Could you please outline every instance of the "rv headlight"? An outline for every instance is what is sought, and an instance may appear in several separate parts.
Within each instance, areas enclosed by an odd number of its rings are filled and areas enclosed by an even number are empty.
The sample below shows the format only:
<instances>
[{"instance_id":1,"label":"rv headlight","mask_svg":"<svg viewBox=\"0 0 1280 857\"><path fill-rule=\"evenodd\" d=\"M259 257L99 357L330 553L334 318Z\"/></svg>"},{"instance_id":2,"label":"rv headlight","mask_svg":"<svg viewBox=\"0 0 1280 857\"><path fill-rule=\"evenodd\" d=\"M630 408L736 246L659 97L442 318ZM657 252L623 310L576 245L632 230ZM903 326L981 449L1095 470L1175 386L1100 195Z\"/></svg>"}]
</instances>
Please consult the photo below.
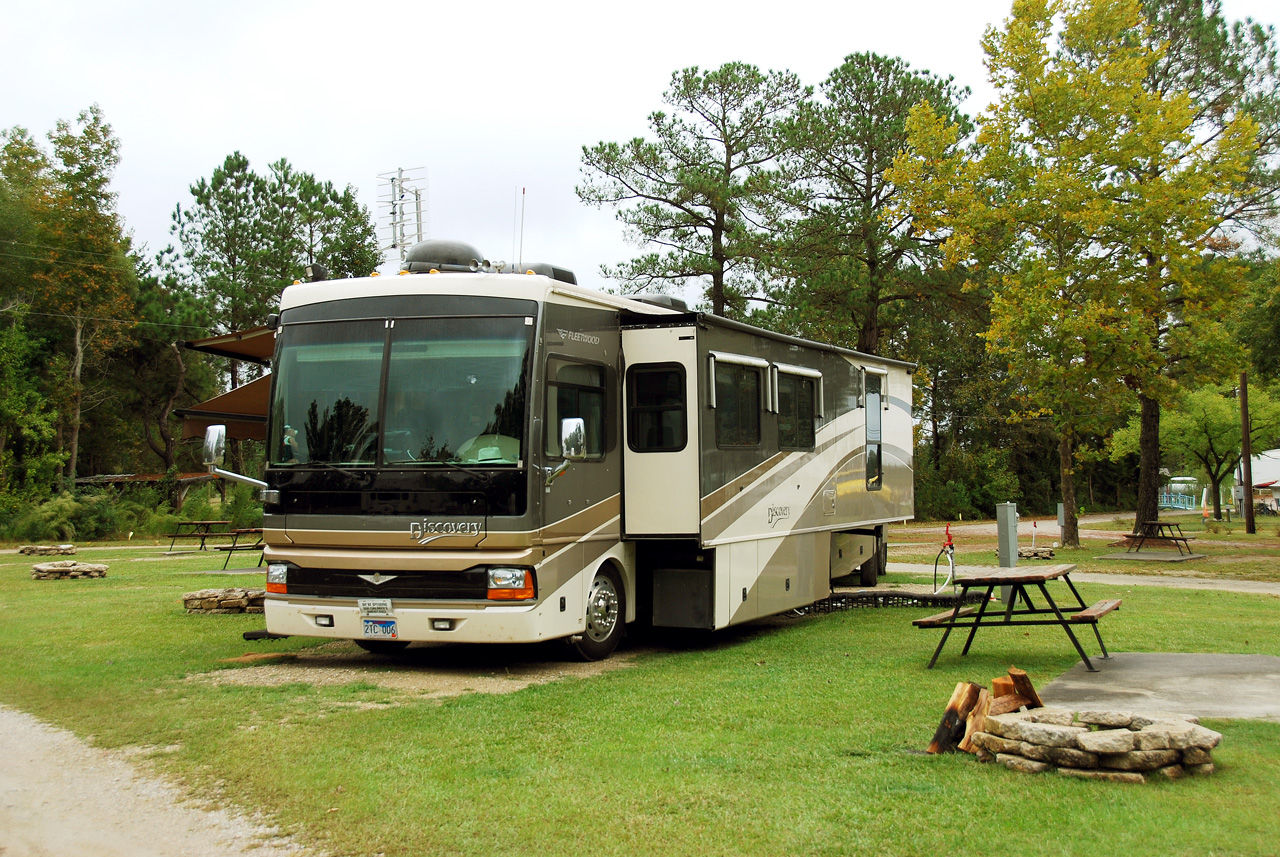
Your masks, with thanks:
<instances>
[{"instance_id":1,"label":"rv headlight","mask_svg":"<svg viewBox=\"0 0 1280 857\"><path fill-rule=\"evenodd\" d=\"M266 591L274 593L279 593L283 594L287 593L287 584L288 566L283 563L270 563L267 568Z\"/></svg>"},{"instance_id":2,"label":"rv headlight","mask_svg":"<svg viewBox=\"0 0 1280 857\"><path fill-rule=\"evenodd\" d=\"M535 598L535 585L533 569L514 567L491 567L488 571L488 598L492 600L522 600Z\"/></svg>"}]
</instances>

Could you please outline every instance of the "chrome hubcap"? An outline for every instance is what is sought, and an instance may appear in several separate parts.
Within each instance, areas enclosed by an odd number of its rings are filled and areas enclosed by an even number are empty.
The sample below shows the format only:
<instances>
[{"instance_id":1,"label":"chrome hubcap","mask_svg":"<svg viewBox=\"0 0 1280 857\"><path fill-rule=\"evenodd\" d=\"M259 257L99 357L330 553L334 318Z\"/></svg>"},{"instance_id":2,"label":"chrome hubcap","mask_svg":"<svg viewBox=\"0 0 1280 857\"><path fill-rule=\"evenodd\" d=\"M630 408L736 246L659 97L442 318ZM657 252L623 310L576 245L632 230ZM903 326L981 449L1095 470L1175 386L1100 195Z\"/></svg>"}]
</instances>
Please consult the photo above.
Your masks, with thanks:
<instances>
[{"instance_id":1,"label":"chrome hubcap","mask_svg":"<svg viewBox=\"0 0 1280 857\"><path fill-rule=\"evenodd\" d=\"M594 579L587 604L586 635L595 642L604 641L612 633L618 621L620 600L613 582L602 574Z\"/></svg>"}]
</instances>

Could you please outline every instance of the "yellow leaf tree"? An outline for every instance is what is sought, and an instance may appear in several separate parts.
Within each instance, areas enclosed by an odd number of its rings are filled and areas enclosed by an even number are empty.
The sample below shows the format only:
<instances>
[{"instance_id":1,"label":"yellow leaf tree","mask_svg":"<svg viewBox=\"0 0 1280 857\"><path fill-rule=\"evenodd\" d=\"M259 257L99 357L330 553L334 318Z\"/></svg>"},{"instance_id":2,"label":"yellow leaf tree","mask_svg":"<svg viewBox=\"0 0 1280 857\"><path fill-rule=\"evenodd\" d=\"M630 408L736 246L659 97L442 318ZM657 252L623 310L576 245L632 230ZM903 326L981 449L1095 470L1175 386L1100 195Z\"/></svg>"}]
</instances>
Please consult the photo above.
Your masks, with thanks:
<instances>
[{"instance_id":1,"label":"yellow leaf tree","mask_svg":"<svg viewBox=\"0 0 1280 857\"><path fill-rule=\"evenodd\" d=\"M905 191L901 205L921 228L942 237L948 263L966 269L971 284L991 290L991 320L986 346L1005 361L1023 389L1024 407L1015 417L1049 417L1057 429L1066 545L1078 544L1074 482L1075 442L1082 432L1099 430L1137 395L1161 403L1175 390L1168 368L1174 353L1206 365L1222 360L1210 332L1232 287L1221 261L1209 252L1221 219L1221 200L1242 188L1256 149L1257 125L1240 109L1213 136L1199 133L1197 100L1186 87L1150 88L1151 72L1166 55L1167 45L1152 31L1138 0L1017 0L1002 29L990 28L982 41L997 99L977 121L978 133L969 146L925 104L916 108L910 121L910 149L896 160L889 177Z\"/></svg>"}]
</instances>

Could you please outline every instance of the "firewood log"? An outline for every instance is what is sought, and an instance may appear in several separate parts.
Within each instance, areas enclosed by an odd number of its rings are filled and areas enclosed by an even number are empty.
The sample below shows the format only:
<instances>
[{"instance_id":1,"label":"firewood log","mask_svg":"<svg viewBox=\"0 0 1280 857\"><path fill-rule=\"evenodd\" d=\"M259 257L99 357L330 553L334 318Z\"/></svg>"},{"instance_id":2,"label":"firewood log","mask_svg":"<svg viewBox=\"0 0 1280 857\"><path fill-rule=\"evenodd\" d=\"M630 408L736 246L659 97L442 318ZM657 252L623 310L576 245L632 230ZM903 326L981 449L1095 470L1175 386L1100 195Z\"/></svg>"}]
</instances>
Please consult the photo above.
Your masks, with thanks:
<instances>
[{"instance_id":1,"label":"firewood log","mask_svg":"<svg viewBox=\"0 0 1280 857\"><path fill-rule=\"evenodd\" d=\"M955 751L958 743L965 736L966 726L966 718L975 705L982 689L979 685L967 682L959 682L956 687L948 703L941 722L926 752L932 754Z\"/></svg>"}]
</instances>

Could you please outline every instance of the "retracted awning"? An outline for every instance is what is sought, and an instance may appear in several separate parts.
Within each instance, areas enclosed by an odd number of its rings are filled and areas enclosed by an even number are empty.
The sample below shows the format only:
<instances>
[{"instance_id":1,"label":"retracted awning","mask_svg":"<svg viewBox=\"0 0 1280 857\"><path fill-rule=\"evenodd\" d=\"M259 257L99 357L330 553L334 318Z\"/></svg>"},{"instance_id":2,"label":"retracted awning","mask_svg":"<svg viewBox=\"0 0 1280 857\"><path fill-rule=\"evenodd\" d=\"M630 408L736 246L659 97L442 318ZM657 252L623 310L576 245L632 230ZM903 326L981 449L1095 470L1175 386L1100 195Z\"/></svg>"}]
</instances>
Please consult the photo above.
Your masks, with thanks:
<instances>
[{"instance_id":1,"label":"retracted awning","mask_svg":"<svg viewBox=\"0 0 1280 857\"><path fill-rule=\"evenodd\" d=\"M269 409L270 375L267 375L192 407L175 411L183 420L183 439L202 437L209 425L219 424L226 425L228 438L266 441L267 414Z\"/></svg>"},{"instance_id":2,"label":"retracted awning","mask_svg":"<svg viewBox=\"0 0 1280 857\"><path fill-rule=\"evenodd\" d=\"M262 326L250 329L183 343L184 347L193 350L224 357L251 362L261 365L269 365L274 353L275 331L268 327Z\"/></svg>"}]
</instances>

